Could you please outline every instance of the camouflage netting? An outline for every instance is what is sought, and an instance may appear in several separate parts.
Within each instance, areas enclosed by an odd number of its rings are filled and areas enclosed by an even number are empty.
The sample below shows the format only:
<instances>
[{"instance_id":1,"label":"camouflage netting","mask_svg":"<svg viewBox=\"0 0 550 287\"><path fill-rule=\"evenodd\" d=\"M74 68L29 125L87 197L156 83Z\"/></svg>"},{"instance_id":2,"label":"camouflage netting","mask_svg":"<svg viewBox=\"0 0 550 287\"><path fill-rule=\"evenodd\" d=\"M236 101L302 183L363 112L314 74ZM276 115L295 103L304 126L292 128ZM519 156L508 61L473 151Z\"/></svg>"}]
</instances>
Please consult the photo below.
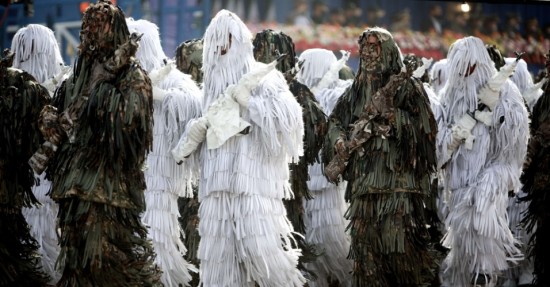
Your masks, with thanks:
<instances>
[{"instance_id":1,"label":"camouflage netting","mask_svg":"<svg viewBox=\"0 0 550 287\"><path fill-rule=\"evenodd\" d=\"M253 41L254 47L254 56L256 60L264 63L268 63L274 60L281 54L286 54L286 57L280 61L277 66L278 70L285 74L290 90L303 109L303 116L305 133L304 140L304 156L301 157L298 163L290 165L291 175L291 186L294 193L294 199L283 201L287 210L287 215L293 226L295 231L301 234L305 234L303 201L312 198L307 186L308 174L308 166L315 162L319 161L318 154L322 144L326 127L326 121L325 116L322 110L314 96L308 88L294 79L295 56L294 44L289 36L281 32L276 32L270 29L257 33ZM302 251L302 255L300 258L298 268L313 278L315 275L305 268L304 264L315 260L319 252L315 247L306 243L303 238L298 237L298 244Z\"/></svg>"},{"instance_id":2,"label":"camouflage netting","mask_svg":"<svg viewBox=\"0 0 550 287\"><path fill-rule=\"evenodd\" d=\"M176 65L178 69L184 73L188 74L192 76L193 80L200 84L203 82L202 60L203 46L203 39L192 39L184 42L179 45L176 50Z\"/></svg>"},{"instance_id":3,"label":"camouflage netting","mask_svg":"<svg viewBox=\"0 0 550 287\"><path fill-rule=\"evenodd\" d=\"M428 98L419 81L412 78L403 81L390 95L393 108L393 118L381 114L371 119L372 124L390 125L389 135L374 135L362 145L362 148L352 154L343 176L348 182L346 198L351 204L346 216L350 221L349 231L353 237L349 257L355 261L353 273L353 286L420 286L431 283L437 275L432 272L432 259L428 251L428 236L424 211L424 200L430 193L430 174L434 172L436 163L435 148L436 124L429 103ZM389 32L380 28L366 29L359 39L360 49L360 67L353 84L339 100L329 119L328 132L323 150L323 161L328 164L336 151L335 144L339 139L347 141L350 125L358 121L378 91L388 83L390 76L400 73L402 65L398 48ZM370 36L377 37L373 45L367 42Z\"/></svg>"},{"instance_id":4,"label":"camouflage netting","mask_svg":"<svg viewBox=\"0 0 550 287\"><path fill-rule=\"evenodd\" d=\"M11 68L14 55L7 49L2 56L0 64L0 125L0 227L2 231L0 238L0 286L45 286L48 281L47 275L39 269L38 244L31 235L26 221L22 214L22 207L30 207L38 203L31 190L35 182L35 177L27 161L38 148L43 140L37 124L41 110L49 101L48 91L37 82L31 75L18 69Z\"/></svg>"},{"instance_id":5,"label":"camouflage netting","mask_svg":"<svg viewBox=\"0 0 550 287\"><path fill-rule=\"evenodd\" d=\"M62 142L47 171L52 183L51 197L59 203L59 219L61 252L58 260L63 274L58 286L158 286L160 274L153 261L155 255L146 236L147 230L140 220L140 214L144 209L144 196L145 182L142 168L147 152L151 149L152 135L152 90L150 81L134 58L139 38L129 33L123 12L106 0L99 0L97 4L91 4L85 13L83 18L78 60L74 75L64 82L56 93L55 104L60 114L60 121L70 117L73 123L68 133L69 138Z\"/></svg>"},{"instance_id":6,"label":"camouflage netting","mask_svg":"<svg viewBox=\"0 0 550 287\"><path fill-rule=\"evenodd\" d=\"M531 117L530 132L531 136L529 142L527 156L521 180L523 184L523 189L527 196L524 200L529 202L529 206L524 217L523 222L529 234L533 234L529 243L530 250L529 255L534 261L534 286L550 286L550 247L548 244L550 234L546 230L550 217L550 212L548 208L550 201L548 195L550 190L550 86L547 82L543 87L544 92L535 105ZM550 66L550 50L547 59L547 71Z\"/></svg>"}]
</instances>

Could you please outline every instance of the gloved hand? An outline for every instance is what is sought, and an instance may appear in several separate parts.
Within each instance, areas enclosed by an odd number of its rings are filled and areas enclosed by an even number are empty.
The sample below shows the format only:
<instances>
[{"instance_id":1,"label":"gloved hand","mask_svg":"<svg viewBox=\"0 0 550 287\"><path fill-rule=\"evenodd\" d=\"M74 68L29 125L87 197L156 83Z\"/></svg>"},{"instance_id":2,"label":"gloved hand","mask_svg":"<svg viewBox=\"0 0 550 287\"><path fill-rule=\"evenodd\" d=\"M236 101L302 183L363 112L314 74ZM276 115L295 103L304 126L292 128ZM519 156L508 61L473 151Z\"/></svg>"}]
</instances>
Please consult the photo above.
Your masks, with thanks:
<instances>
[{"instance_id":1,"label":"gloved hand","mask_svg":"<svg viewBox=\"0 0 550 287\"><path fill-rule=\"evenodd\" d=\"M337 155L338 155L342 158L347 159L350 157L348 144L346 140L340 137L336 142L334 148L335 151Z\"/></svg>"},{"instance_id":2,"label":"gloved hand","mask_svg":"<svg viewBox=\"0 0 550 287\"><path fill-rule=\"evenodd\" d=\"M482 111L476 110L474 115L475 119L483 123L487 126L492 126L493 124L493 112L491 111Z\"/></svg>"},{"instance_id":3,"label":"gloved hand","mask_svg":"<svg viewBox=\"0 0 550 287\"><path fill-rule=\"evenodd\" d=\"M185 158L189 157L206 138L207 130L209 126L207 119L203 117L199 117L189 128L189 131L184 139L184 142L179 142L175 148L171 151L174 158L178 164L181 164Z\"/></svg>"},{"instance_id":4,"label":"gloved hand","mask_svg":"<svg viewBox=\"0 0 550 287\"><path fill-rule=\"evenodd\" d=\"M244 85L236 84L235 85L231 85L226 89L226 93L238 103L243 107L248 107L251 95L251 91L246 87Z\"/></svg>"},{"instance_id":5,"label":"gloved hand","mask_svg":"<svg viewBox=\"0 0 550 287\"><path fill-rule=\"evenodd\" d=\"M479 101L487 106L492 112L500 99L500 90L494 90L489 87L485 88L484 86L484 90L483 88L478 95L478 97Z\"/></svg>"},{"instance_id":6,"label":"gloved hand","mask_svg":"<svg viewBox=\"0 0 550 287\"><path fill-rule=\"evenodd\" d=\"M475 138L471 133L472 130L476 123L476 120L469 115L465 114L460 118L452 128L452 141L450 145L449 143L448 150L451 155L458 147L458 146L464 143L466 149L471 149L473 146L473 142Z\"/></svg>"},{"instance_id":7,"label":"gloved hand","mask_svg":"<svg viewBox=\"0 0 550 287\"><path fill-rule=\"evenodd\" d=\"M152 92L153 98L155 100L157 100L162 101L164 98L166 94L166 91L160 88L155 85L154 84Z\"/></svg>"}]
</instances>

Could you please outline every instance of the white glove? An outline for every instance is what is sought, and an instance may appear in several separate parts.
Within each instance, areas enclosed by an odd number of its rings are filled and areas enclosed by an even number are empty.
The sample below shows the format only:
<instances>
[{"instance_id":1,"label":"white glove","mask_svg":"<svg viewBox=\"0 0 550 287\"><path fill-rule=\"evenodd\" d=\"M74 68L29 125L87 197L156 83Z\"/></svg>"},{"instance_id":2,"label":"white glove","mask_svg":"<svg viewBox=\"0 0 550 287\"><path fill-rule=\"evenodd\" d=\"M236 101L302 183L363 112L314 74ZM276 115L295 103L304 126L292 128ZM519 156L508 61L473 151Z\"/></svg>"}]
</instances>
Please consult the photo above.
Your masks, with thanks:
<instances>
[{"instance_id":1,"label":"white glove","mask_svg":"<svg viewBox=\"0 0 550 287\"><path fill-rule=\"evenodd\" d=\"M495 107L500 99L500 90L495 90L487 87L486 89L485 87L479 92L478 97L479 101L487 106L490 110L494 110Z\"/></svg>"},{"instance_id":2,"label":"white glove","mask_svg":"<svg viewBox=\"0 0 550 287\"><path fill-rule=\"evenodd\" d=\"M457 149L460 144L464 143L466 149L472 149L475 136L472 135L471 132L477 121L469 115L465 114L460 118L452 128L452 141L448 148L450 152L449 154L453 152Z\"/></svg>"},{"instance_id":3,"label":"white glove","mask_svg":"<svg viewBox=\"0 0 550 287\"><path fill-rule=\"evenodd\" d=\"M165 78L171 71L171 70L175 68L175 63L171 61L164 66L160 68L153 70L149 75L149 77L153 86L158 85L161 81L165 79Z\"/></svg>"},{"instance_id":4,"label":"white glove","mask_svg":"<svg viewBox=\"0 0 550 287\"><path fill-rule=\"evenodd\" d=\"M249 101L250 101L251 93L249 89L243 85L239 84L235 84L237 85L231 85L226 89L226 93L238 103L245 108L248 107Z\"/></svg>"},{"instance_id":5,"label":"white glove","mask_svg":"<svg viewBox=\"0 0 550 287\"><path fill-rule=\"evenodd\" d=\"M164 99L166 92L166 91L160 88L155 85L154 87L153 85L152 96L153 94L153 99L156 100L162 101Z\"/></svg>"},{"instance_id":6,"label":"white glove","mask_svg":"<svg viewBox=\"0 0 550 287\"><path fill-rule=\"evenodd\" d=\"M481 122L487 126L492 126L493 124L493 112L491 111L482 111L476 110L474 115L475 119Z\"/></svg>"},{"instance_id":7,"label":"white glove","mask_svg":"<svg viewBox=\"0 0 550 287\"><path fill-rule=\"evenodd\" d=\"M433 58L427 59L423 57L421 60L422 61L422 65L421 65L413 72L412 76L418 79L419 79L423 76L425 72L431 65L433 61Z\"/></svg>"},{"instance_id":8,"label":"white glove","mask_svg":"<svg viewBox=\"0 0 550 287\"><path fill-rule=\"evenodd\" d=\"M181 164L183 160L191 155L197 148L206 138L207 129L209 125L207 119L203 117L196 120L189 128L189 132L187 133L187 137L183 138L185 142L180 141L175 148L171 151L174 158L178 164Z\"/></svg>"}]
</instances>

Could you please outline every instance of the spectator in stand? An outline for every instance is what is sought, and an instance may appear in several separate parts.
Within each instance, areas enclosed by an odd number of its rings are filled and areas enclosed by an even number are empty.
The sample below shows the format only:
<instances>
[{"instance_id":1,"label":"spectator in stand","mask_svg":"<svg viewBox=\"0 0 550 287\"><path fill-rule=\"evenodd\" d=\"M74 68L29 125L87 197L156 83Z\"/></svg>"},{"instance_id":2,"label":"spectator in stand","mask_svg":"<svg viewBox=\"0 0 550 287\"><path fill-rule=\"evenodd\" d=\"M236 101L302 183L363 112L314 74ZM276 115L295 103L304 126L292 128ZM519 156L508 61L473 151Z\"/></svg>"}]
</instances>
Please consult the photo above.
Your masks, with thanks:
<instances>
[{"instance_id":1,"label":"spectator in stand","mask_svg":"<svg viewBox=\"0 0 550 287\"><path fill-rule=\"evenodd\" d=\"M494 40L500 39L501 35L498 24L499 24L499 19L496 15L492 15L486 17L483 22L483 34Z\"/></svg>"},{"instance_id":2,"label":"spectator in stand","mask_svg":"<svg viewBox=\"0 0 550 287\"><path fill-rule=\"evenodd\" d=\"M384 26L382 20L382 19L385 15L385 10L376 5L372 5L367 8L366 13L366 23L367 27Z\"/></svg>"},{"instance_id":3,"label":"spectator in stand","mask_svg":"<svg viewBox=\"0 0 550 287\"><path fill-rule=\"evenodd\" d=\"M545 39L550 39L550 24L546 24L543 28L542 30L544 38Z\"/></svg>"},{"instance_id":4,"label":"spectator in stand","mask_svg":"<svg viewBox=\"0 0 550 287\"><path fill-rule=\"evenodd\" d=\"M454 12L453 15L453 19L454 20L450 21L449 30L462 35L466 35L468 31L468 16L466 13L460 12Z\"/></svg>"},{"instance_id":5,"label":"spectator in stand","mask_svg":"<svg viewBox=\"0 0 550 287\"><path fill-rule=\"evenodd\" d=\"M470 17L467 22L467 28L463 33L463 34L467 34L478 37L482 36L483 22L483 18L481 15L477 17ZM464 14L466 13L458 12L460 14Z\"/></svg>"},{"instance_id":6,"label":"spectator in stand","mask_svg":"<svg viewBox=\"0 0 550 287\"><path fill-rule=\"evenodd\" d=\"M323 1L321 1L317 0L313 2L313 6L311 18L312 22L317 25L322 24L323 24L327 21L329 8L328 7Z\"/></svg>"},{"instance_id":7,"label":"spectator in stand","mask_svg":"<svg viewBox=\"0 0 550 287\"><path fill-rule=\"evenodd\" d=\"M513 39L516 40L522 38L520 24L521 26L521 19L520 15L513 13L515 14L509 14L506 18L506 22L503 31L503 36L507 36L509 39Z\"/></svg>"},{"instance_id":8,"label":"spectator in stand","mask_svg":"<svg viewBox=\"0 0 550 287\"><path fill-rule=\"evenodd\" d=\"M309 6L307 0L300 0L295 2L295 6L292 13L289 18L289 22L294 25L299 26L311 26L312 22L312 21L309 15Z\"/></svg>"},{"instance_id":9,"label":"spectator in stand","mask_svg":"<svg viewBox=\"0 0 550 287\"><path fill-rule=\"evenodd\" d=\"M346 7L344 12L345 16L345 21L344 25L347 26L359 27L363 27L364 23L363 18L363 11L356 3L352 2L348 2L345 6Z\"/></svg>"},{"instance_id":10,"label":"spectator in stand","mask_svg":"<svg viewBox=\"0 0 550 287\"><path fill-rule=\"evenodd\" d=\"M330 16L327 24L335 26L342 26L344 25L346 20L345 18L344 11L340 8L335 8L337 9L332 9L330 12Z\"/></svg>"},{"instance_id":11,"label":"spectator in stand","mask_svg":"<svg viewBox=\"0 0 550 287\"><path fill-rule=\"evenodd\" d=\"M392 18L392 23L390 26L390 30L392 33L410 31L411 29L411 19L409 10L406 8L394 14Z\"/></svg>"},{"instance_id":12,"label":"spectator in stand","mask_svg":"<svg viewBox=\"0 0 550 287\"><path fill-rule=\"evenodd\" d=\"M443 31L442 9L439 4L435 4L430 7L429 12L429 17L424 19L420 26L420 30L423 32L434 33L438 35L441 35Z\"/></svg>"},{"instance_id":13,"label":"spectator in stand","mask_svg":"<svg viewBox=\"0 0 550 287\"><path fill-rule=\"evenodd\" d=\"M525 38L529 41L535 40L541 42L543 39L543 35L539 25L538 20L536 17L531 17L526 21L525 26Z\"/></svg>"}]
</instances>

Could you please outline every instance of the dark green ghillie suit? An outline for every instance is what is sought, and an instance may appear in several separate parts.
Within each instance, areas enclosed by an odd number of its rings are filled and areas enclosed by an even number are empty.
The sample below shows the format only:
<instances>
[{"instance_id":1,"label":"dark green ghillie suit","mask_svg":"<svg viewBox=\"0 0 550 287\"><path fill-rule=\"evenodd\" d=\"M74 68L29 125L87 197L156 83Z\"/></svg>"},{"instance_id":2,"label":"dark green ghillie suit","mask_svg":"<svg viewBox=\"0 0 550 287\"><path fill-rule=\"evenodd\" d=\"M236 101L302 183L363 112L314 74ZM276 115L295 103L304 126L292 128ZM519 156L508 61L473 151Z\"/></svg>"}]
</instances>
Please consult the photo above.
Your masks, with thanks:
<instances>
[{"instance_id":1,"label":"dark green ghillie suit","mask_svg":"<svg viewBox=\"0 0 550 287\"><path fill-rule=\"evenodd\" d=\"M42 272L39 267L38 243L32 237L26 221L22 214L22 207L32 207L38 203L32 192L31 188L35 183L35 178L28 161L44 140L38 127L38 121L42 108L49 103L49 92L43 87L29 74L18 69L11 68L13 59L13 55L9 50L5 50L0 63L0 233L0 286L45 286L48 281L47 275Z\"/></svg>"},{"instance_id":2,"label":"dark green ghillie suit","mask_svg":"<svg viewBox=\"0 0 550 287\"><path fill-rule=\"evenodd\" d=\"M83 17L78 61L73 76L64 82L57 92L56 103L61 124L69 117L74 123L67 133L68 137L59 147L47 170L52 186L51 197L59 203L58 223L61 230L60 244L61 252L58 260L63 274L57 286L160 286L158 268L153 265L154 254L151 245L147 240L147 231L140 219L140 214L145 208L144 198L145 182L142 167L152 142L152 90L150 81L133 57L137 48L134 41L129 41L130 37L123 12L119 8L104 0L99 0L97 4L90 5Z\"/></svg>"},{"instance_id":3,"label":"dark green ghillie suit","mask_svg":"<svg viewBox=\"0 0 550 287\"><path fill-rule=\"evenodd\" d=\"M191 75L192 79L200 85L203 81L202 62L203 39L192 39L184 42L179 45L176 50L176 65L179 70L186 74Z\"/></svg>"},{"instance_id":4,"label":"dark green ghillie suit","mask_svg":"<svg viewBox=\"0 0 550 287\"><path fill-rule=\"evenodd\" d=\"M380 112L369 120L368 126L389 128L389 132L380 133L373 129L372 136L361 147L352 153L342 178L348 181L346 198L351 204L346 214L349 221L352 240L349 257L354 260L353 283L354 287L379 286L420 286L426 282L432 282L434 275L430 270L432 259L428 252L428 236L424 211L424 201L430 192L430 176L436 169L435 141L437 129L427 96L420 82L412 77L399 83L386 97L393 108L384 113ZM323 150L323 161L327 164L336 153L345 153L350 139L350 125L365 115L365 104L370 105L369 111L378 110L378 106L370 107L373 96L388 82L391 75L398 74L403 66L398 48L389 32L380 28L366 29L359 38L360 50L360 67L353 84L339 100L329 119L328 132Z\"/></svg>"},{"instance_id":5,"label":"dark green ghillie suit","mask_svg":"<svg viewBox=\"0 0 550 287\"><path fill-rule=\"evenodd\" d=\"M193 198L181 197L178 200L178 207L180 214L179 223L185 235L184 243L188 250L185 257L188 262L196 266L200 266L200 262L197 256L197 252L200 240L200 236L198 230L199 219L198 214L199 207L198 194L198 184L193 184ZM192 39L182 43L177 47L175 59L177 68L182 72L191 76L198 86L202 86L203 81L202 62L203 39ZM191 272L192 280L190 283L191 286L198 286L199 280L199 273Z\"/></svg>"},{"instance_id":6,"label":"dark green ghillie suit","mask_svg":"<svg viewBox=\"0 0 550 287\"><path fill-rule=\"evenodd\" d=\"M530 251L529 256L533 257L534 261L534 286L550 286L550 247L548 243L550 239L549 225L550 219L550 197L548 196L550 193L550 86L547 82L543 87L544 92L533 108L530 126L530 135L527 156L521 180L523 184L523 191L528 195L523 199L530 202L523 221L526 227L528 233L532 235L529 245ZM550 65L550 51L547 57L546 68L548 72Z\"/></svg>"},{"instance_id":7,"label":"dark green ghillie suit","mask_svg":"<svg viewBox=\"0 0 550 287\"><path fill-rule=\"evenodd\" d=\"M294 71L296 59L294 44L289 36L281 32L276 32L270 29L266 29L256 34L253 42L254 48L254 56L256 60L265 63L269 63L276 59L279 54L286 54L285 58L278 63L277 69L285 74L290 90L303 110L304 132L304 154L298 162L290 165L290 175L291 187L294 194L294 199L284 201L288 217L292 224L295 232L305 235L303 200L312 199L307 186L307 180L309 179L308 166L319 161L318 155L321 148L326 130L326 116L313 94L307 87L296 80ZM301 237L296 237L299 247L302 251L302 255L299 260L298 268L307 275L315 277L304 265L315 260L319 252L315 247L309 244Z\"/></svg>"}]
</instances>

